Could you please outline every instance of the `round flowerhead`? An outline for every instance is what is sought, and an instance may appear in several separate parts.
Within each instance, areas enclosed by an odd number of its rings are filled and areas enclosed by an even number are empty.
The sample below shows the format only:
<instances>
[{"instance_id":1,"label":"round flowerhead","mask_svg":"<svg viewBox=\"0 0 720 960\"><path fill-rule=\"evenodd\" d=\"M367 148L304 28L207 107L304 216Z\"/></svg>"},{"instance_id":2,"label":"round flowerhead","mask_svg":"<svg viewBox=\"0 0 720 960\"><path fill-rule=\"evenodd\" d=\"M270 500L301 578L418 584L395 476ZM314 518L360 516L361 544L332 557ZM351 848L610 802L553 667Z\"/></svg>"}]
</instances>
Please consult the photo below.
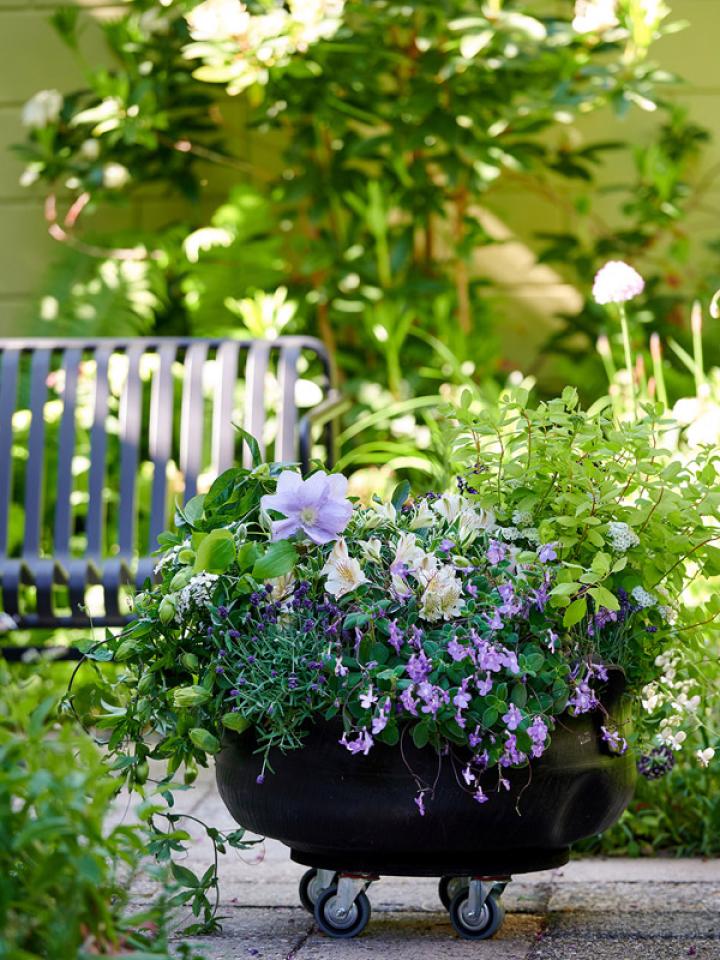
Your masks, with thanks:
<instances>
[{"instance_id":1,"label":"round flowerhead","mask_svg":"<svg viewBox=\"0 0 720 960\"><path fill-rule=\"evenodd\" d=\"M64 98L58 90L52 89L39 91L29 100L25 104L22 110L21 121L24 126L31 129L43 128L49 124L57 122L64 103Z\"/></svg>"},{"instance_id":2,"label":"round flowerhead","mask_svg":"<svg viewBox=\"0 0 720 960\"><path fill-rule=\"evenodd\" d=\"M339 474L328 475L322 471L317 472L305 480L295 471L285 471L279 476L275 493L262 496L261 505L263 510L273 510L284 515L286 519L272 522L272 540L286 539L297 533L301 533L317 544L324 544L336 540L345 528L352 514L353 506L345 496L347 488L347 479Z\"/></svg>"},{"instance_id":3,"label":"round flowerhead","mask_svg":"<svg viewBox=\"0 0 720 960\"><path fill-rule=\"evenodd\" d=\"M624 303L638 296L643 292L645 284L644 280L636 270L622 261L609 261L596 274L593 287L593 297L598 304L603 305L610 303Z\"/></svg>"}]
</instances>

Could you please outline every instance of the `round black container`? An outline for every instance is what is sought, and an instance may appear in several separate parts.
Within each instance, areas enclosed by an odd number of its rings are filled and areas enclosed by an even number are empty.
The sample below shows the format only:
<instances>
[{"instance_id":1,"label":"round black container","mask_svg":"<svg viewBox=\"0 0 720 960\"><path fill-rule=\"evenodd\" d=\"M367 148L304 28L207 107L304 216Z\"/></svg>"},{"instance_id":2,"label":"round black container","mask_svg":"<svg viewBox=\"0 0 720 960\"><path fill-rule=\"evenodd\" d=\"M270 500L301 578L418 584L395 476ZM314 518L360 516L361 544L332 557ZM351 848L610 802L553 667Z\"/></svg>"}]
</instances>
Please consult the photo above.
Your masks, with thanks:
<instances>
[{"instance_id":1,"label":"round black container","mask_svg":"<svg viewBox=\"0 0 720 960\"><path fill-rule=\"evenodd\" d=\"M600 727L608 719L598 711L577 717L561 716L547 753L524 768L504 771L512 789L498 789L498 771L490 769L480 781L490 800L481 806L462 787L463 751L439 757L432 748L415 749L410 737L403 737L402 749L377 743L367 756L351 755L338 741L343 731L339 722L320 722L310 729L302 749L270 756L275 773L267 773L264 784L255 783L262 766L253 734L229 735L216 759L216 777L220 795L236 821L249 830L281 841L291 848L293 860L319 868L393 875L502 875L546 869L566 863L571 843L604 830L616 821L632 797L636 769L632 757L612 755L600 737ZM627 720L623 673L613 670L602 694L603 705L614 722L623 725ZM421 817L413 800L418 788L408 766L424 784L435 785L432 795L426 795L426 815Z\"/></svg>"}]
</instances>

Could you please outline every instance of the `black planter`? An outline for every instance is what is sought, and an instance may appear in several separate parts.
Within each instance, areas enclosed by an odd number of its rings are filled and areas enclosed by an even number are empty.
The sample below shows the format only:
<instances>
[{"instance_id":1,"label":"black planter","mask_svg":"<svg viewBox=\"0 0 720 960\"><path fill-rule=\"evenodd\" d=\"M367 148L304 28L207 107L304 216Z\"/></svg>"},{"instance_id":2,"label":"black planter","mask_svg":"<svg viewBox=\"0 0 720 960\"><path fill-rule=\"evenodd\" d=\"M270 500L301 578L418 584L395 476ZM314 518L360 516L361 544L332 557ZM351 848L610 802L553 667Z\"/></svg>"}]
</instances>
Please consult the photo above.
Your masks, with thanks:
<instances>
[{"instance_id":1,"label":"black planter","mask_svg":"<svg viewBox=\"0 0 720 960\"><path fill-rule=\"evenodd\" d=\"M342 729L338 722L320 722L310 730L302 749L270 756L275 773L268 773L262 785L255 783L262 766L252 733L228 736L216 761L216 777L220 795L236 821L253 832L280 840L291 848L293 860L319 868L394 875L502 875L546 869L566 863L571 843L604 830L616 821L632 797L636 767L631 757L612 755L599 735L605 716L598 711L578 717L562 716L546 753L528 767L505 771L511 790L497 789L498 770L487 771L480 783L490 799L480 806L461 786L462 755L438 756L432 748L416 749L409 736L403 739L404 763L399 746L375 745L368 756L353 756L338 742ZM602 694L603 705L616 724L627 722L623 673L613 670ZM426 815L421 817L413 801L417 788L407 766L426 784L436 784L432 796L426 796Z\"/></svg>"}]
</instances>

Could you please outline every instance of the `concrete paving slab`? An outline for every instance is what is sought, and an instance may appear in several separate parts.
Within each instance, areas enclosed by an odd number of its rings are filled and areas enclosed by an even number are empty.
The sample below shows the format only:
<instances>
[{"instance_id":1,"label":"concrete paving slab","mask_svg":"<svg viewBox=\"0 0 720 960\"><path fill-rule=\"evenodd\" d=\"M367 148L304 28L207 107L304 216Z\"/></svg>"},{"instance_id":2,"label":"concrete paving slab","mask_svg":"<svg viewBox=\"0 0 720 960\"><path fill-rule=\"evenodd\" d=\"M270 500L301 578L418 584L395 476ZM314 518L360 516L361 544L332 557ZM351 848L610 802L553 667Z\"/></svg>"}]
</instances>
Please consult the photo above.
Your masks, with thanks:
<instances>
[{"instance_id":1,"label":"concrete paving slab","mask_svg":"<svg viewBox=\"0 0 720 960\"><path fill-rule=\"evenodd\" d=\"M649 913L657 913L669 910L675 913L713 910L720 916L720 885L709 883L623 882L591 884L587 883L565 883L558 879L547 906L549 912L583 912L592 911L603 913L639 910Z\"/></svg>"},{"instance_id":2,"label":"concrete paving slab","mask_svg":"<svg viewBox=\"0 0 720 960\"><path fill-rule=\"evenodd\" d=\"M263 960L285 960L296 955L305 942L313 925L308 916L302 909L284 910L237 909L231 911L223 910L231 914L223 922L223 932L211 937L186 938L176 937L175 943L187 942L210 960L249 960L254 957Z\"/></svg>"},{"instance_id":3,"label":"concrete paving slab","mask_svg":"<svg viewBox=\"0 0 720 960\"><path fill-rule=\"evenodd\" d=\"M720 956L720 917L716 911L708 909L691 912L683 912L650 910L593 912L580 911L566 914L551 914L549 920L549 930L554 940L579 938L601 940L608 937L617 939L622 938L632 941L639 939L716 939Z\"/></svg>"},{"instance_id":4,"label":"concrete paving slab","mask_svg":"<svg viewBox=\"0 0 720 960\"><path fill-rule=\"evenodd\" d=\"M704 882L720 884L720 858L712 859L687 859L660 857L644 858L619 858L588 858L573 860L557 871L557 879L564 883L595 882L660 882L689 883Z\"/></svg>"},{"instance_id":5,"label":"concrete paving slab","mask_svg":"<svg viewBox=\"0 0 720 960\"><path fill-rule=\"evenodd\" d=\"M720 960L720 948L716 940L695 940L691 942L679 939L668 940L656 939L631 940L609 938L602 941L581 939L554 941L552 939L544 940L528 954L527 960L684 960L689 957L698 960Z\"/></svg>"},{"instance_id":6,"label":"concrete paving slab","mask_svg":"<svg viewBox=\"0 0 720 960\"><path fill-rule=\"evenodd\" d=\"M542 921L539 916L510 916L495 939L478 944L460 939L454 931L446 914L424 914L412 912L374 916L363 935L351 941L336 941L317 933L311 934L299 953L298 960L359 960L364 957L386 960L415 960L420 957L429 960L458 960L476 956L486 960L525 960L529 950L534 943Z\"/></svg>"}]
</instances>

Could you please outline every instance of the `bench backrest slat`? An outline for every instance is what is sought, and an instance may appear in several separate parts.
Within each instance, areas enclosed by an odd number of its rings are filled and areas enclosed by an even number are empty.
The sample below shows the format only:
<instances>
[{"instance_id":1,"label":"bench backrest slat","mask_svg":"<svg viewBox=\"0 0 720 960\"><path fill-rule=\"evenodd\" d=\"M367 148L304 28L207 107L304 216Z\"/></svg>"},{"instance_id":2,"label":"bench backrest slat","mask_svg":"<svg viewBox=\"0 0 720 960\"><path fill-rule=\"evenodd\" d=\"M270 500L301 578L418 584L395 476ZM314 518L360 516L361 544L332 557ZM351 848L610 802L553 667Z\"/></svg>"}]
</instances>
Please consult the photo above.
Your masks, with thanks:
<instances>
[{"instance_id":1,"label":"bench backrest slat","mask_svg":"<svg viewBox=\"0 0 720 960\"><path fill-rule=\"evenodd\" d=\"M12 452L13 434L12 421L16 406L17 387L20 353L16 348L3 351L2 359L0 387L0 553L6 553L8 545L8 531L10 519L10 502L12 483L13 463Z\"/></svg>"},{"instance_id":2,"label":"bench backrest slat","mask_svg":"<svg viewBox=\"0 0 720 960\"><path fill-rule=\"evenodd\" d=\"M180 444L180 467L185 479L184 497L186 501L196 495L197 483L202 464L204 424L203 376L209 348L205 342L199 342L188 348L185 358L186 375L183 384Z\"/></svg>"},{"instance_id":3,"label":"bench backrest slat","mask_svg":"<svg viewBox=\"0 0 720 960\"><path fill-rule=\"evenodd\" d=\"M25 508L23 553L28 556L37 555L40 545L45 459L45 430L44 409L47 396L47 380L49 372L50 353L37 351L32 355L30 390L30 405L31 419L28 446L28 455L25 466Z\"/></svg>"},{"instance_id":4,"label":"bench backrest slat","mask_svg":"<svg viewBox=\"0 0 720 960\"><path fill-rule=\"evenodd\" d=\"M58 453L57 484L57 495L54 530L54 547L56 555L61 558L69 554L72 517L73 461L76 432L76 405L80 364L82 359L82 351L78 348L71 348L64 351L62 364L63 376L63 411L60 429Z\"/></svg>"}]
</instances>

